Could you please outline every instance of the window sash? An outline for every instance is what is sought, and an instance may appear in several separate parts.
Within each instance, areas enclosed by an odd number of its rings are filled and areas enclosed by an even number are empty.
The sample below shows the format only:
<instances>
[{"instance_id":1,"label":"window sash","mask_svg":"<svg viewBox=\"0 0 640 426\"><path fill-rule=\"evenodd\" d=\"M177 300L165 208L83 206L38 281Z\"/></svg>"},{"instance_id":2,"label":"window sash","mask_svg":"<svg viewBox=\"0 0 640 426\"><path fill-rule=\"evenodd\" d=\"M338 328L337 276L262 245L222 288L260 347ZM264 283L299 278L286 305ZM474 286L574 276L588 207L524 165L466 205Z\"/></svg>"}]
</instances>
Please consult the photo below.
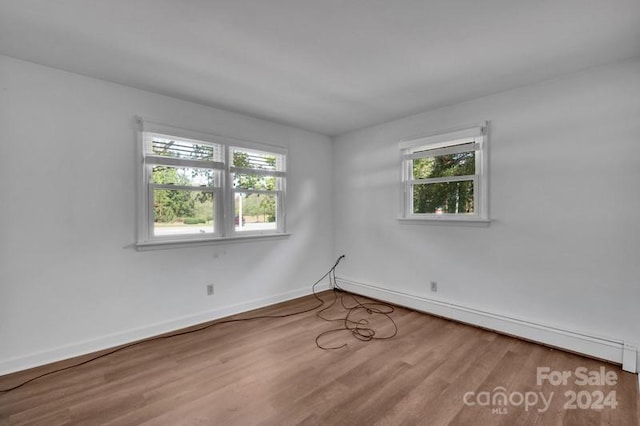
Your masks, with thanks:
<instances>
[{"instance_id":1,"label":"window sash","mask_svg":"<svg viewBox=\"0 0 640 426\"><path fill-rule=\"evenodd\" d=\"M283 191L279 190L264 190L250 189L234 188L232 192L233 192L234 195L238 193L253 194L274 194L278 195L283 193Z\"/></svg>"},{"instance_id":2,"label":"window sash","mask_svg":"<svg viewBox=\"0 0 640 426\"><path fill-rule=\"evenodd\" d=\"M147 185L149 189L147 195L147 227L148 241L177 240L197 240L215 237L220 237L222 229L221 223L222 221L222 189L213 187L186 187L174 185L164 185L151 183ZM154 230L155 217L154 206L154 189L175 190L212 193L214 202L213 217L214 224L213 227L213 233L197 234L182 234L159 236L155 235Z\"/></svg>"},{"instance_id":3,"label":"window sash","mask_svg":"<svg viewBox=\"0 0 640 426\"><path fill-rule=\"evenodd\" d=\"M475 175L471 176L462 176L447 180L440 180L440 178L432 180L420 180L407 182L405 193L407 194L406 213L406 217L459 217L463 216L468 217L479 217L480 214L477 203L479 194L479 176ZM450 183L452 182L473 182L473 191L474 213L414 213L414 185L441 183Z\"/></svg>"},{"instance_id":4,"label":"window sash","mask_svg":"<svg viewBox=\"0 0 640 426\"><path fill-rule=\"evenodd\" d=\"M144 165L162 165L178 167L198 168L205 169L224 169L225 165L223 162L218 162L202 160L185 159L170 157L159 156L150 154L144 156Z\"/></svg>"},{"instance_id":5,"label":"window sash","mask_svg":"<svg viewBox=\"0 0 640 426\"><path fill-rule=\"evenodd\" d=\"M281 233L285 232L285 224L286 212L284 211L285 201L285 192L282 190L245 190L238 188L231 191L231 192L229 208L232 214L231 216L234 220L231 224L232 226L229 231L230 235L246 235L274 233L274 230L244 230L238 231L235 226L235 199L236 194L245 194L248 196L252 194L261 194L274 195L276 200L275 213L276 233Z\"/></svg>"},{"instance_id":6,"label":"window sash","mask_svg":"<svg viewBox=\"0 0 640 426\"><path fill-rule=\"evenodd\" d=\"M198 192L214 192L222 188L213 186L189 186L169 184L165 184L149 183L150 190L158 189L173 190L200 191Z\"/></svg>"},{"instance_id":7,"label":"window sash","mask_svg":"<svg viewBox=\"0 0 640 426\"><path fill-rule=\"evenodd\" d=\"M230 172L233 173L248 175L274 176L275 177L286 177L286 172L282 171L275 171L260 169L248 168L244 167L230 166Z\"/></svg>"},{"instance_id":8,"label":"window sash","mask_svg":"<svg viewBox=\"0 0 640 426\"><path fill-rule=\"evenodd\" d=\"M474 175L467 175L444 177L433 178L417 179L411 179L407 181L410 184L421 184L444 183L474 180L478 178L478 174Z\"/></svg>"},{"instance_id":9,"label":"window sash","mask_svg":"<svg viewBox=\"0 0 640 426\"><path fill-rule=\"evenodd\" d=\"M414 213L413 209L414 193L414 186L424 184L449 183L457 182L472 181L474 190L473 199L475 208L473 213L465 213L464 216L471 217L480 217L481 213L478 203L480 192L480 182L481 180L479 175L466 175L464 176L456 176L439 178L423 179L409 179L405 181L403 186L404 206L404 212L403 216L408 217L434 217L438 216L455 217L462 216L463 214L444 213L440 214L432 213Z\"/></svg>"}]
</instances>

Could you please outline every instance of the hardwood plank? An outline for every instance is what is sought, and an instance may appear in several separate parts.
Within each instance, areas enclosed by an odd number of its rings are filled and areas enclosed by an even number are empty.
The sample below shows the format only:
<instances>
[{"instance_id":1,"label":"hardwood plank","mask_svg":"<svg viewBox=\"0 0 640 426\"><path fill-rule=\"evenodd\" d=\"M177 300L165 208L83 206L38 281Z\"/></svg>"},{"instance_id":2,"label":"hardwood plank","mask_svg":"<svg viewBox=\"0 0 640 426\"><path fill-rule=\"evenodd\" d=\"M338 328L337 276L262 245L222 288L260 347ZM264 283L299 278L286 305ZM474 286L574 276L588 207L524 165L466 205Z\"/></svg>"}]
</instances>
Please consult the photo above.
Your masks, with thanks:
<instances>
[{"instance_id":1,"label":"hardwood plank","mask_svg":"<svg viewBox=\"0 0 640 426\"><path fill-rule=\"evenodd\" d=\"M323 322L312 312L289 317L220 324L194 333L143 343L75 368L42 378L14 391L0 394L0 425L139 424L314 425L404 424L455 425L481 424L512 425L638 425L639 404L636 375L623 372L620 367L436 317L397 307L392 316L399 327L395 339L365 342L354 339L348 331L327 335L321 341L326 344L348 344L344 349L326 351L318 349L314 340L319 333L336 328L341 322ZM616 386L578 386L571 382L564 386L536 383L536 368L541 365L559 371L572 371L581 366L594 371L602 367L618 375ZM503 388L507 394L533 392L553 397L546 411L509 405L504 412L491 411L496 407L464 404L467 392L491 392ZM566 391L603 392L616 391L617 408L567 410ZM232 317L284 314L314 306L315 299L309 296ZM85 356L0 378L0 389L39 374L89 358ZM384 317L368 319L378 325L378 333L389 333L393 327ZM344 312L339 304L323 314L335 319ZM333 301L333 292L323 292L321 298ZM344 302L352 307L353 299Z\"/></svg>"}]
</instances>

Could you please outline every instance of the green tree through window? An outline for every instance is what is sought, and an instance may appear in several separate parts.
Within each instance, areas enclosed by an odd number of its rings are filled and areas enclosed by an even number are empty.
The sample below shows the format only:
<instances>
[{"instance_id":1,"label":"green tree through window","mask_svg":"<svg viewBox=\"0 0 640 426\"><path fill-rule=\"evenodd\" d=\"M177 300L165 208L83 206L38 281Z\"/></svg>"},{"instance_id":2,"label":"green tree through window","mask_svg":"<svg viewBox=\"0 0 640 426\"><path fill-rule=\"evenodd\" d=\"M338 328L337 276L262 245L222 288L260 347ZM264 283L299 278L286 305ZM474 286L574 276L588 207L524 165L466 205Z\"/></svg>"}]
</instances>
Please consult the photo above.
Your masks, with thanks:
<instances>
[{"instance_id":1,"label":"green tree through window","mask_svg":"<svg viewBox=\"0 0 640 426\"><path fill-rule=\"evenodd\" d=\"M154 222L159 223L172 223L180 220L197 218L204 223L213 219L213 193L204 191L192 191L165 189L156 189L154 193ZM165 166L153 166L151 180L156 184L183 186L210 187L214 185L216 171L209 169L205 169ZM194 160L211 160L213 156L213 147L206 145L162 139L158 138L152 142L152 150L153 154L165 157L180 158Z\"/></svg>"},{"instance_id":2,"label":"green tree through window","mask_svg":"<svg viewBox=\"0 0 640 426\"><path fill-rule=\"evenodd\" d=\"M207 244L224 239L266 237L275 234L286 234L286 221L285 208L287 148L244 140L230 136L224 136L145 120L138 117L140 127L139 150L140 155L139 168L137 247L153 247L157 245L194 243Z\"/></svg>"},{"instance_id":3,"label":"green tree through window","mask_svg":"<svg viewBox=\"0 0 640 426\"><path fill-rule=\"evenodd\" d=\"M403 139L399 141L398 145L401 152L401 174L402 182L400 220L431 222L435 221L453 223L489 223L488 194L488 121L472 126L460 127L444 132Z\"/></svg>"},{"instance_id":4,"label":"green tree through window","mask_svg":"<svg viewBox=\"0 0 640 426\"><path fill-rule=\"evenodd\" d=\"M241 151L235 151L233 154L233 166L246 169L246 173L234 173L234 188L239 189L270 191L276 190L276 177L257 174L251 174L251 169L276 171L276 157L269 155L251 155L247 152ZM274 222L276 219L276 201L274 196L270 194L252 193L254 194L242 194L243 200L243 215L252 216L262 216L264 222ZM237 205L235 215L239 214Z\"/></svg>"},{"instance_id":5,"label":"green tree through window","mask_svg":"<svg viewBox=\"0 0 640 426\"><path fill-rule=\"evenodd\" d=\"M474 194L473 181L459 181L425 184L418 184L414 186L413 198L414 213L474 213ZM464 152L454 154L423 158L413 159L413 178L418 179L425 179L458 176L475 175L475 152Z\"/></svg>"}]
</instances>

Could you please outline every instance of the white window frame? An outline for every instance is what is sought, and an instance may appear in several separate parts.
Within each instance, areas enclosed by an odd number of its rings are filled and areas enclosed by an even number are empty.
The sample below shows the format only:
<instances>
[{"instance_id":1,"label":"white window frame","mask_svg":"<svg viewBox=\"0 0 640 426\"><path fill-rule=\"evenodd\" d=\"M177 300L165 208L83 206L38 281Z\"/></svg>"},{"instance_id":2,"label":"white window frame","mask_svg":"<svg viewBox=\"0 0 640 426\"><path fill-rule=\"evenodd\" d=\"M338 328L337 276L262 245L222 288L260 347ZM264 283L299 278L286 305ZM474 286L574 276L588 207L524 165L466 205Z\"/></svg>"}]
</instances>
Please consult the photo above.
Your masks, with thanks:
<instances>
[{"instance_id":1,"label":"white window frame","mask_svg":"<svg viewBox=\"0 0 640 426\"><path fill-rule=\"evenodd\" d=\"M246 141L242 144L235 143L227 147L227 179L229 190L227 194L227 205L228 214L232 216L234 220L229 224L228 234L237 236L244 235L265 235L277 233L285 233L285 229L286 215L285 206L287 166L287 150L283 148L252 143ZM235 193L276 195L276 230L241 231L237 231L235 225ZM235 150L244 151L251 151L268 154L274 154L282 159L278 161L277 170L274 171L250 168L245 168L233 166L233 154ZM237 173L258 175L276 177L277 187L273 190L246 189L233 187L233 173Z\"/></svg>"},{"instance_id":2,"label":"white window frame","mask_svg":"<svg viewBox=\"0 0 640 426\"><path fill-rule=\"evenodd\" d=\"M488 161L488 122L483 122L475 125L459 127L424 136L405 138L399 142L401 165L401 203L399 220L429 223L441 222L452 223L473 223L486 224L490 222L489 214ZM413 213L413 186L421 184L455 182L472 180L474 184L474 212L465 214ZM413 159L432 157L470 151L475 151L475 175L417 179L413 178Z\"/></svg>"},{"instance_id":3,"label":"white window frame","mask_svg":"<svg viewBox=\"0 0 640 426\"><path fill-rule=\"evenodd\" d=\"M237 138L183 128L137 117L139 127L137 145L138 182L137 225L137 238L136 249L141 250L172 247L185 247L197 245L205 245L234 240L251 240L255 238L287 237L285 222L286 216L285 206L288 153L287 148L244 140ZM214 196L214 232L203 234L185 234L166 236L155 236L154 230L153 189L169 189L213 192ZM235 192L263 193L272 193L277 196L276 215L276 230L235 231L234 196ZM148 153L145 148L146 140L153 135L198 142L207 145L219 146L222 151L222 161L204 162L200 160L195 160L158 156ZM184 187L176 185L165 185L152 183L150 177L152 166L158 164L171 166L201 168L218 170L219 183L212 187ZM233 167L232 149L248 150L277 155L281 159L280 170L274 171ZM251 174L277 176L278 187L273 191L233 189L233 173L241 171Z\"/></svg>"}]
</instances>

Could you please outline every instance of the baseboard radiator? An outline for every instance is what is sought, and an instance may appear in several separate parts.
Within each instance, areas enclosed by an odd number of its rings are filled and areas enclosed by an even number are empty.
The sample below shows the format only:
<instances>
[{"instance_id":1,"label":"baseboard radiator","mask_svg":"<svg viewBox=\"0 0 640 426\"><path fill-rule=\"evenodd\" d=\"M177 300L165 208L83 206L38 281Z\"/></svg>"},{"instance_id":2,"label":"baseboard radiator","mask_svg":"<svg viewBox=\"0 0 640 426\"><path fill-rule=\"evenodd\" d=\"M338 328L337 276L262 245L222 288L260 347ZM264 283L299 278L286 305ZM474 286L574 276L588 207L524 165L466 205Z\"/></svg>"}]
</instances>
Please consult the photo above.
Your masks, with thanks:
<instances>
[{"instance_id":1,"label":"baseboard radiator","mask_svg":"<svg viewBox=\"0 0 640 426\"><path fill-rule=\"evenodd\" d=\"M337 277L336 281L340 288L353 293L373 298L426 313L435 315L476 326L557 348L622 365L623 370L633 373L637 373L637 361L638 353L636 347L627 344L622 340L607 338L577 331L569 330L520 318L511 317L468 306L459 305L442 300L422 297L365 283L358 282L351 279Z\"/></svg>"}]
</instances>

